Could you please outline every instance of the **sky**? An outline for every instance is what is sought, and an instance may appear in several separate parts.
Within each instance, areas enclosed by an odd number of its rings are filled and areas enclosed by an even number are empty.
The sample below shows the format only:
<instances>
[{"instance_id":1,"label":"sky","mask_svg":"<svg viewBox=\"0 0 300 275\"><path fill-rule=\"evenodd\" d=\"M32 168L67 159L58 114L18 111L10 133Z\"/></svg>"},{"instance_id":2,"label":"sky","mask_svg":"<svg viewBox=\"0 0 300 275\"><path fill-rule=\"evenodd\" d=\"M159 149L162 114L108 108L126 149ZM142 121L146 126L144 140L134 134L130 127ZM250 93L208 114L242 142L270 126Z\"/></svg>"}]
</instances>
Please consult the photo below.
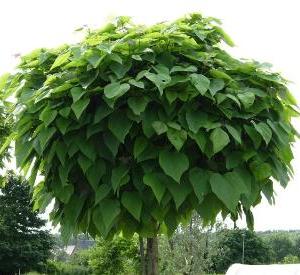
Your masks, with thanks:
<instances>
[{"instance_id":1,"label":"sky","mask_svg":"<svg viewBox=\"0 0 300 275\"><path fill-rule=\"evenodd\" d=\"M300 53L300 18L299 14L300 4L299 0L183 0L101 0L81 0L1 0L0 29L0 74L13 69L19 61L15 58L15 54L24 54L36 48L43 47L55 47L61 44L77 41L80 37L74 30L84 25L94 28L100 27L111 18L122 15L131 16L136 23L151 24L158 22L173 20L190 12L199 12L206 16L213 16L222 20L225 31L230 34L236 45L233 49L227 49L235 56L241 58L249 58L273 64L273 70L280 72L288 79L293 82L290 86L291 91L300 103L300 77L299 73ZM300 219L297 211L300 207L300 140L294 144L294 152L295 158L293 162L295 173L294 178L286 189L281 188L278 183L274 185L277 194L275 206L270 206L265 200L254 209L255 225L255 230L285 230L300 229ZM300 120L294 120L294 125L300 132ZM244 226L244 221L240 221L240 226Z\"/></svg>"}]
</instances>

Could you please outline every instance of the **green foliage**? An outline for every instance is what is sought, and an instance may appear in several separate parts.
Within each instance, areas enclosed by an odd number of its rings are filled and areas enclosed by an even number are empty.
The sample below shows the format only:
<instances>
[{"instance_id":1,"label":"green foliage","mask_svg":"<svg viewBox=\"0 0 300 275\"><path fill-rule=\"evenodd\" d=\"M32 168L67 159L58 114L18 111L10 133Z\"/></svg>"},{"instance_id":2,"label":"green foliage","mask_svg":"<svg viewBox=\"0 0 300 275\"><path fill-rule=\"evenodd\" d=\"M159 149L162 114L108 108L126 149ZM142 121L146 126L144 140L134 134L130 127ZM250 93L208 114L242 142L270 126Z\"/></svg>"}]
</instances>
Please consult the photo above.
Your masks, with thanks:
<instances>
[{"instance_id":1,"label":"green foliage","mask_svg":"<svg viewBox=\"0 0 300 275\"><path fill-rule=\"evenodd\" d=\"M4 167L4 165L3 161L8 160L10 159L9 148L10 143L13 137L11 133L12 124L12 120L10 116L8 115L9 113L10 106L11 104L4 101L3 99L3 95L1 92L9 76L9 74L4 74L6 75L0 76L0 169Z\"/></svg>"},{"instance_id":2,"label":"green foliage","mask_svg":"<svg viewBox=\"0 0 300 275\"><path fill-rule=\"evenodd\" d=\"M32 206L29 185L23 179L19 178L12 174L10 174L5 178L3 179L4 187L0 189L0 274L16 274L20 269L22 273L31 270L35 270L39 271L43 267L50 256L53 245L53 241L48 231L42 229L45 225L45 221L40 219L37 212L32 210Z\"/></svg>"},{"instance_id":3,"label":"green foliage","mask_svg":"<svg viewBox=\"0 0 300 275\"><path fill-rule=\"evenodd\" d=\"M211 270L218 273L222 273L226 272L230 265L234 263L242 263L243 240L244 238L244 264L266 264L270 263L271 257L271 251L265 242L252 231L236 229L232 230L224 229L217 233L218 234L213 250L212 254L210 255L212 263Z\"/></svg>"},{"instance_id":4,"label":"green foliage","mask_svg":"<svg viewBox=\"0 0 300 275\"><path fill-rule=\"evenodd\" d=\"M291 161L293 157L291 148L296 132L291 123L291 117L298 115L295 101L286 87L286 82L280 75L267 71L262 64L252 61L241 61L233 58L219 47L222 40L232 46L232 41L219 26L217 20L194 14L173 22L159 24L149 27L133 25L127 18L120 17L103 29L89 32L85 39L79 43L54 49L40 49L23 57L16 73L2 78L1 90L4 97L15 96L15 134L17 165L25 171L31 171L30 182L34 183L37 172L41 173L45 180L34 187L35 207L43 207L54 198L55 204L51 216L54 223L60 223L65 237L80 231L107 237L119 232L131 237L136 232L143 236L152 236L158 233L172 233L180 222L187 219L194 208L198 211L206 224L214 222L218 212L237 220L238 214L246 213L249 228L253 227L251 208L260 202L261 193L273 202L273 178L285 187L292 174Z\"/></svg>"},{"instance_id":5,"label":"green foliage","mask_svg":"<svg viewBox=\"0 0 300 275\"><path fill-rule=\"evenodd\" d=\"M91 274L87 268L81 265L72 263L57 261L53 260L49 260L47 263L46 268L47 274L51 274L70 275L86 275Z\"/></svg>"},{"instance_id":6,"label":"green foliage","mask_svg":"<svg viewBox=\"0 0 300 275\"><path fill-rule=\"evenodd\" d=\"M297 257L297 252L295 251L293 242L290 239L287 235L281 234L276 234L266 239L266 242L271 249L272 253L272 259L274 263L279 263L284 261L284 258L290 255L296 255Z\"/></svg>"},{"instance_id":7,"label":"green foliage","mask_svg":"<svg viewBox=\"0 0 300 275\"><path fill-rule=\"evenodd\" d=\"M171 239L161 235L159 241L160 261L160 274L166 275L171 274L204 274L204 271L208 269L210 262L208 255L209 249L208 244L208 240L211 236L211 232L203 227L199 218L199 215L193 215L190 224L187 226L180 226L175 232Z\"/></svg>"},{"instance_id":8,"label":"green foliage","mask_svg":"<svg viewBox=\"0 0 300 275\"><path fill-rule=\"evenodd\" d=\"M300 259L296 256L292 255L288 255L284 257L282 261L282 264L298 264L300 263Z\"/></svg>"},{"instance_id":9,"label":"green foliage","mask_svg":"<svg viewBox=\"0 0 300 275\"><path fill-rule=\"evenodd\" d=\"M136 274L140 274L139 270L140 266L139 254L137 242L136 238L129 240L116 236L112 240L108 241L102 240L104 239L99 239L96 246L90 250L89 261L89 265L92 271L92 274L99 275L107 275Z\"/></svg>"}]
</instances>

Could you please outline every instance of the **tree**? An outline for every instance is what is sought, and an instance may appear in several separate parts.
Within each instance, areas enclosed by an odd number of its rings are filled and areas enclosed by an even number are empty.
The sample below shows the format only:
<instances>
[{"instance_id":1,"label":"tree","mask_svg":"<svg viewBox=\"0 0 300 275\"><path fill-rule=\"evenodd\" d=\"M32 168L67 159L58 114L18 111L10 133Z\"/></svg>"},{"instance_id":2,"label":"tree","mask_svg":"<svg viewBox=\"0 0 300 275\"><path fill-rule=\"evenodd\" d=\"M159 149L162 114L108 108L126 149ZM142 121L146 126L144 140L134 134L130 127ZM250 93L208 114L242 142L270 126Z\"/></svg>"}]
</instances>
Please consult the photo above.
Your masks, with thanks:
<instances>
[{"instance_id":1,"label":"tree","mask_svg":"<svg viewBox=\"0 0 300 275\"><path fill-rule=\"evenodd\" d=\"M113 240L107 241L108 240L99 239L96 246L90 250L89 261L89 265L95 275L102 275L140 274L140 261L139 257L138 244L136 238L129 240L119 237L114 237Z\"/></svg>"},{"instance_id":2,"label":"tree","mask_svg":"<svg viewBox=\"0 0 300 275\"><path fill-rule=\"evenodd\" d=\"M208 268L208 263L211 261L208 259L209 247L209 235L211 234L210 229L204 228L198 215L194 214L193 215L190 222L188 225L180 225L172 236L172 238L160 237L160 270L161 274L182 274L186 275L191 274L203 274Z\"/></svg>"},{"instance_id":3,"label":"tree","mask_svg":"<svg viewBox=\"0 0 300 275\"><path fill-rule=\"evenodd\" d=\"M1 180L4 185L0 190L0 274L16 274L19 270L23 273L32 269L39 270L46 262L51 253L50 251L53 245L53 241L50 235L47 231L40 229L45 225L45 221L39 218L37 212L32 210L31 195L30 197L29 187L22 179L10 173L7 178Z\"/></svg>"},{"instance_id":4,"label":"tree","mask_svg":"<svg viewBox=\"0 0 300 275\"><path fill-rule=\"evenodd\" d=\"M273 178L285 187L292 175L291 162L293 157L291 148L296 132L291 123L291 117L297 115L296 103L286 86L286 82L279 74L270 72L264 65L254 61L242 61L235 59L221 49L220 42L233 43L220 27L219 21L213 18L205 18L198 14L193 14L172 23L162 23L149 27L133 25L127 17L120 17L100 30L89 31L85 39L77 44L64 46L54 49L39 49L23 57L16 73L9 76L3 89L4 96L12 95L16 96L15 113L15 151L18 167L31 172L30 183L34 183L38 172L44 176L44 180L34 186L36 206L44 206L54 198L55 204L51 216L54 223L60 223L64 237L80 231L109 238L120 232L128 238L135 233L147 238L148 274L158 274L158 247L156 236L161 233L172 234L182 220L187 220L195 208L206 224L215 222L217 214L222 212L223 217L230 216L234 221L244 212L249 228L253 227L251 208L259 203L262 193L273 204Z\"/></svg>"},{"instance_id":5,"label":"tree","mask_svg":"<svg viewBox=\"0 0 300 275\"><path fill-rule=\"evenodd\" d=\"M293 255L295 249L293 243L287 235L279 233L272 235L267 241L268 244L271 248L272 252L273 260L275 263L279 263L283 261L286 256Z\"/></svg>"},{"instance_id":6,"label":"tree","mask_svg":"<svg viewBox=\"0 0 300 275\"><path fill-rule=\"evenodd\" d=\"M266 264L270 262L271 256L271 252L269 248L266 243L253 232L248 230L243 230L237 229L231 230L225 229L218 233L218 234L215 246L214 248L215 252L210 256L213 265L212 267L213 271L218 273L222 273L226 272L230 265L235 263L256 264ZM244 244L244 261L243 258L243 242Z\"/></svg>"}]
</instances>

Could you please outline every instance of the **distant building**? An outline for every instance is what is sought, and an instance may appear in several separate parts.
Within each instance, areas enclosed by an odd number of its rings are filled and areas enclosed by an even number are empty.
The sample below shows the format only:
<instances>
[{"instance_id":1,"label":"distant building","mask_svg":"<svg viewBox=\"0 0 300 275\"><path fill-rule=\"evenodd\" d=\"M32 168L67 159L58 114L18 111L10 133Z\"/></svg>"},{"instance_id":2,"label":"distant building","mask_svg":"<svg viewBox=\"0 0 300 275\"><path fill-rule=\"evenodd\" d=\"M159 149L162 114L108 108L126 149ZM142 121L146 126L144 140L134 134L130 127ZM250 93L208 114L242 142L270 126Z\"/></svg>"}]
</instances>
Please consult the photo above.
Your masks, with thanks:
<instances>
[{"instance_id":1,"label":"distant building","mask_svg":"<svg viewBox=\"0 0 300 275\"><path fill-rule=\"evenodd\" d=\"M78 239L75 242L75 244L69 245L64 248L64 251L70 256L71 256L75 253L81 250L89 249L95 245L95 241L94 240Z\"/></svg>"}]
</instances>

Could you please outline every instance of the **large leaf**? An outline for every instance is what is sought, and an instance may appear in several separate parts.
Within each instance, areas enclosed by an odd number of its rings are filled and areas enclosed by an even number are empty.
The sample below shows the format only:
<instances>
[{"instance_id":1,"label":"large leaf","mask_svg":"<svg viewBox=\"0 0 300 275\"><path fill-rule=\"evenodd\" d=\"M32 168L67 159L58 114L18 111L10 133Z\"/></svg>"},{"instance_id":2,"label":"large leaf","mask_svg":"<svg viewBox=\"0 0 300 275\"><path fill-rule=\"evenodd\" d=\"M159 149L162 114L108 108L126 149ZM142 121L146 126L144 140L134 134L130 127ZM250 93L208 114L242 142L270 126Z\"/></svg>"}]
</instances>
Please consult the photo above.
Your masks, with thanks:
<instances>
[{"instance_id":1,"label":"large leaf","mask_svg":"<svg viewBox=\"0 0 300 275\"><path fill-rule=\"evenodd\" d=\"M184 153L166 151L166 150L159 153L159 163L164 172L169 176L173 178L176 182L180 182L180 179L183 173L188 169L189 165L189 161L187 157Z\"/></svg>"},{"instance_id":2,"label":"large leaf","mask_svg":"<svg viewBox=\"0 0 300 275\"><path fill-rule=\"evenodd\" d=\"M203 201L205 195L209 192L210 188L209 181L209 172L199 168L193 168L189 173L189 178L190 182L192 185L195 193L200 203Z\"/></svg>"},{"instance_id":3,"label":"large leaf","mask_svg":"<svg viewBox=\"0 0 300 275\"><path fill-rule=\"evenodd\" d=\"M43 121L44 122L46 127L48 127L53 121L56 117L58 113L57 110L52 110L48 105L41 113L39 117L39 119Z\"/></svg>"},{"instance_id":4,"label":"large leaf","mask_svg":"<svg viewBox=\"0 0 300 275\"><path fill-rule=\"evenodd\" d=\"M50 69L50 70L54 70L53 69L58 67L67 62L71 54L71 52L69 51L65 53L58 56L52 65Z\"/></svg>"},{"instance_id":5,"label":"large leaf","mask_svg":"<svg viewBox=\"0 0 300 275\"><path fill-rule=\"evenodd\" d=\"M198 74L191 74L190 76L190 80L191 82L196 88L200 93L202 95L204 95L209 88L210 84L210 80L206 77L204 75Z\"/></svg>"},{"instance_id":6,"label":"large leaf","mask_svg":"<svg viewBox=\"0 0 300 275\"><path fill-rule=\"evenodd\" d=\"M79 100L84 94L85 92L82 88L78 87L75 87L70 90L73 100L73 102L75 102Z\"/></svg>"},{"instance_id":7,"label":"large leaf","mask_svg":"<svg viewBox=\"0 0 300 275\"><path fill-rule=\"evenodd\" d=\"M104 161L102 160L98 160L91 166L90 166L86 172L86 174L88 181L93 188L94 190L98 190L98 186L102 178L106 171L106 166Z\"/></svg>"},{"instance_id":8,"label":"large leaf","mask_svg":"<svg viewBox=\"0 0 300 275\"><path fill-rule=\"evenodd\" d=\"M233 186L225 177L220 174L216 173L212 173L210 177L210 184L213 192L225 205L231 212L235 212L238 204L239 199L239 195L235 188Z\"/></svg>"},{"instance_id":9,"label":"large leaf","mask_svg":"<svg viewBox=\"0 0 300 275\"><path fill-rule=\"evenodd\" d=\"M143 182L147 185L150 186L158 202L160 203L165 193L166 187L164 175L157 173L148 173L150 174L146 174L143 178Z\"/></svg>"},{"instance_id":10,"label":"large leaf","mask_svg":"<svg viewBox=\"0 0 300 275\"><path fill-rule=\"evenodd\" d=\"M84 98L82 99L81 99L73 103L71 106L72 109L78 120L80 118L82 114L85 110L89 104L90 100L89 98Z\"/></svg>"},{"instance_id":11,"label":"large leaf","mask_svg":"<svg viewBox=\"0 0 300 275\"><path fill-rule=\"evenodd\" d=\"M116 83L112 83L105 86L104 91L105 96L109 99L111 99L119 97L126 93L130 88L130 85L126 83L121 84L118 82L114 82Z\"/></svg>"},{"instance_id":12,"label":"large leaf","mask_svg":"<svg viewBox=\"0 0 300 275\"><path fill-rule=\"evenodd\" d=\"M253 123L255 128L260 135L261 135L267 145L269 143L272 137L272 131L269 126L266 123L262 122L257 123L259 124Z\"/></svg>"},{"instance_id":13,"label":"large leaf","mask_svg":"<svg viewBox=\"0 0 300 275\"><path fill-rule=\"evenodd\" d=\"M130 97L128 100L128 104L130 108L131 108L134 113L134 114L139 115L145 110L148 103L148 99L146 97L140 96L138 97Z\"/></svg>"},{"instance_id":14,"label":"large leaf","mask_svg":"<svg viewBox=\"0 0 300 275\"><path fill-rule=\"evenodd\" d=\"M121 143L124 143L125 138L129 131L132 125L132 121L128 119L126 115L121 113L113 113L109 118L108 123L108 127L110 130Z\"/></svg>"},{"instance_id":15,"label":"large leaf","mask_svg":"<svg viewBox=\"0 0 300 275\"><path fill-rule=\"evenodd\" d=\"M237 95L240 100L246 109L252 106L254 102L255 98L255 95L253 93L249 92L243 92L245 93L240 93Z\"/></svg>"},{"instance_id":16,"label":"large leaf","mask_svg":"<svg viewBox=\"0 0 300 275\"><path fill-rule=\"evenodd\" d=\"M105 228L108 230L111 226L112 226L116 219L119 215L121 211L119 201L110 199L104 199L106 200L102 200L99 204L99 212L94 212L93 219L94 223L96 220L96 227L97 225L97 219L100 212Z\"/></svg>"},{"instance_id":17,"label":"large leaf","mask_svg":"<svg viewBox=\"0 0 300 275\"><path fill-rule=\"evenodd\" d=\"M240 130L228 124L225 125L225 126L228 131L236 141L240 144L242 143L241 136L241 134Z\"/></svg>"},{"instance_id":18,"label":"large leaf","mask_svg":"<svg viewBox=\"0 0 300 275\"><path fill-rule=\"evenodd\" d=\"M213 130L210 136L210 140L212 141L213 147L213 152L216 153L222 150L230 141L230 140L226 132L220 128L217 128Z\"/></svg>"},{"instance_id":19,"label":"large leaf","mask_svg":"<svg viewBox=\"0 0 300 275\"><path fill-rule=\"evenodd\" d=\"M186 114L186 120L188 124L189 128L192 132L197 133L200 128L202 127L206 127L208 121L208 117L207 114L202 112L198 110L193 110L189 109Z\"/></svg>"},{"instance_id":20,"label":"large leaf","mask_svg":"<svg viewBox=\"0 0 300 275\"><path fill-rule=\"evenodd\" d=\"M223 79L221 79L215 78L217 79L213 79L210 83L209 89L212 96L213 96L219 91L223 89L225 85L225 83Z\"/></svg>"},{"instance_id":21,"label":"large leaf","mask_svg":"<svg viewBox=\"0 0 300 275\"><path fill-rule=\"evenodd\" d=\"M128 211L131 215L132 214L135 219L139 221L140 219L142 208L142 206L143 204L141 199L139 193L135 192L124 192L121 199L121 202Z\"/></svg>"},{"instance_id":22,"label":"large leaf","mask_svg":"<svg viewBox=\"0 0 300 275\"><path fill-rule=\"evenodd\" d=\"M116 192L122 185L126 184L129 179L128 178L127 175L129 171L128 167L127 167L124 165L120 165L112 170L111 181L114 192ZM123 181L125 180L123 179L128 179L128 180Z\"/></svg>"},{"instance_id":23,"label":"large leaf","mask_svg":"<svg viewBox=\"0 0 300 275\"><path fill-rule=\"evenodd\" d=\"M175 203L176 209L180 209L179 208L185 200L192 190L191 186L189 184L183 183L180 184L176 182L168 180L166 183L167 187L172 195L172 197Z\"/></svg>"},{"instance_id":24,"label":"large leaf","mask_svg":"<svg viewBox=\"0 0 300 275\"><path fill-rule=\"evenodd\" d=\"M180 151L185 142L187 138L187 132L184 130L177 130L170 128L169 128L167 132L167 136L169 140L173 145L176 149L178 151Z\"/></svg>"}]
</instances>

